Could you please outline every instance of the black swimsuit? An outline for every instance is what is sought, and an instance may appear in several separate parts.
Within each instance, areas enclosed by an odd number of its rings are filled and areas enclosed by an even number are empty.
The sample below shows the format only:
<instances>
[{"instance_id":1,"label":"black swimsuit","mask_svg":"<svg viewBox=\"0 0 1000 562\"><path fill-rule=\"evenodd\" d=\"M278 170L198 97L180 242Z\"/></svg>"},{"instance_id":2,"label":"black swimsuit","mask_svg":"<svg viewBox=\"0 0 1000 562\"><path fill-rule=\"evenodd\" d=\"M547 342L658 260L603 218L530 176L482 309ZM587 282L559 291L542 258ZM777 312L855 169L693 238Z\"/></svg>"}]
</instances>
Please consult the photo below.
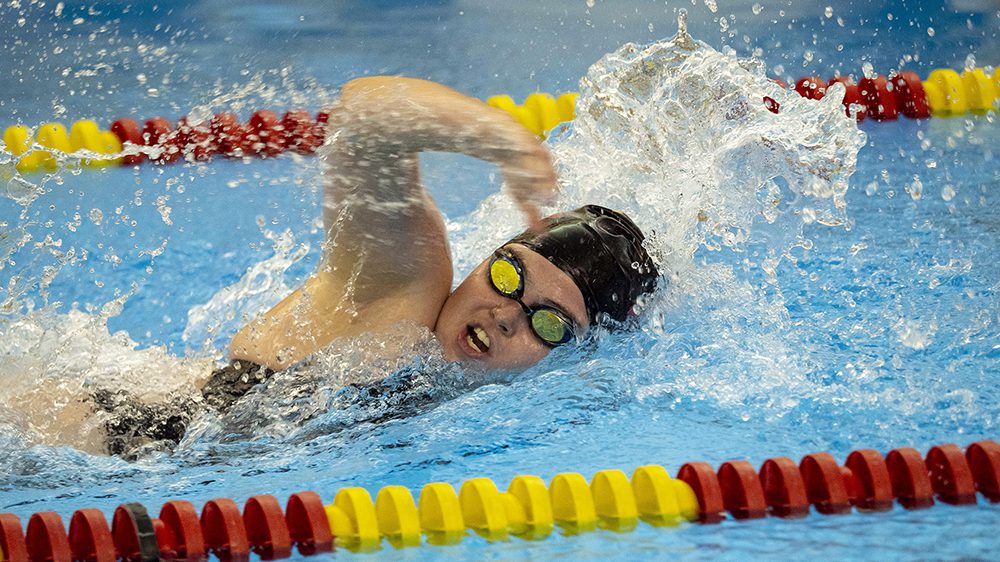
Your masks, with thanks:
<instances>
[{"instance_id":1,"label":"black swimsuit","mask_svg":"<svg viewBox=\"0 0 1000 562\"><path fill-rule=\"evenodd\" d=\"M140 446L158 441L169 448L175 446L184 435L192 416L197 407L193 399L181 398L168 403L148 404L121 390L100 389L92 395L98 409L113 414L105 423L106 438L105 446L108 453L127 457L134 456ZM204 402L221 413L228 411L233 404L257 385L269 379L275 373L270 369L246 360L235 360L228 365L214 371L201 391Z\"/></svg>"},{"instance_id":2,"label":"black swimsuit","mask_svg":"<svg viewBox=\"0 0 1000 562\"><path fill-rule=\"evenodd\" d=\"M179 398L167 403L148 404L123 391L112 391L104 389L92 395L96 406L111 415L105 423L107 453L130 459L136 458L143 446L155 444L159 449L170 450L181 441L194 415L205 406L192 398ZM353 413L345 419L336 418L316 429L324 433L331 433L359 423L381 423L389 420L417 415L439 400L459 390L439 387L418 367L407 367L377 382L366 384L348 384L338 390L335 400L330 403L330 409ZM237 360L214 371L201 391L203 402L222 414L229 412L235 403L258 385L269 380L276 372L262 366L245 360ZM350 406L362 406L359 410Z\"/></svg>"}]
</instances>

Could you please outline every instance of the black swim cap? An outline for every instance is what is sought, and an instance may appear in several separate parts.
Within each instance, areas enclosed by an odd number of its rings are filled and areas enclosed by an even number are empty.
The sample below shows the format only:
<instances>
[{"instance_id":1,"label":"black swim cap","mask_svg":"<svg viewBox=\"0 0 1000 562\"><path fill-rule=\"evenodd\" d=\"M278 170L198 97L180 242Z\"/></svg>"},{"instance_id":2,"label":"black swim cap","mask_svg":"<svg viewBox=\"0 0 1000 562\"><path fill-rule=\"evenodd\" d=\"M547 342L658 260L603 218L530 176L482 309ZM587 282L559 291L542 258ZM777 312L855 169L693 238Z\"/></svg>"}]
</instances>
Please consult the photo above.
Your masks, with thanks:
<instances>
[{"instance_id":1,"label":"black swim cap","mask_svg":"<svg viewBox=\"0 0 1000 562\"><path fill-rule=\"evenodd\" d=\"M567 274L573 279L583 295L591 325L597 325L605 315L618 322L626 321L638 296L654 290L658 276L657 269L642 244L644 236L637 226L625 214L597 205L587 205L576 210L552 215L543 219L544 231L538 234L526 231L507 242L521 244L540 254Z\"/></svg>"}]
</instances>

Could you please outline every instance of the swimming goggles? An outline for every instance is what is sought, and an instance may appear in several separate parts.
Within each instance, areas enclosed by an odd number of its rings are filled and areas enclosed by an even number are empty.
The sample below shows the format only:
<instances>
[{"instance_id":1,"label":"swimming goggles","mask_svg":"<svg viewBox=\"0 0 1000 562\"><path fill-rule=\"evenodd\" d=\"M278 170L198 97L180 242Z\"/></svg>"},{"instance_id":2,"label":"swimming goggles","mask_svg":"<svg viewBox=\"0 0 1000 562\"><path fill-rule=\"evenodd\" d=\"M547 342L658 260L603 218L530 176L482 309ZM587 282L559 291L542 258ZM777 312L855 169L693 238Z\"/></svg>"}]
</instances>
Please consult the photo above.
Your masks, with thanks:
<instances>
[{"instance_id":1,"label":"swimming goggles","mask_svg":"<svg viewBox=\"0 0 1000 562\"><path fill-rule=\"evenodd\" d=\"M518 258L509 252L499 249L494 254L489 264L488 273L491 284L496 291L503 296L517 301L527 316L533 333L546 345L553 347L567 343L575 337L574 323L558 310L547 306L541 306L534 308L527 306L522 299L524 288L524 275L523 268Z\"/></svg>"}]
</instances>

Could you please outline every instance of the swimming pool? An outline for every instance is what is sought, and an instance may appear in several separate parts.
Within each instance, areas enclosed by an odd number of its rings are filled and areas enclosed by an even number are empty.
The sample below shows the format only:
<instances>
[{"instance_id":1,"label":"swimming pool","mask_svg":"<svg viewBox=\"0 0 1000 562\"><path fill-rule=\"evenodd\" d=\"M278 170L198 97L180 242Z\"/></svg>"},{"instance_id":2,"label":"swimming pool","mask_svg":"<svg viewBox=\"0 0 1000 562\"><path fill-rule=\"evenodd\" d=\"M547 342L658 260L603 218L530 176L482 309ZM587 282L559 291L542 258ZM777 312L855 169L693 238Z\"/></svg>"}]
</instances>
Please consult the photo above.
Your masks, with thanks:
<instances>
[{"instance_id":1,"label":"swimming pool","mask_svg":"<svg viewBox=\"0 0 1000 562\"><path fill-rule=\"evenodd\" d=\"M840 461L855 447L890 448L995 438L998 411L997 203L996 126L991 116L861 124L867 138L846 194L848 228L804 224L791 211L771 223L739 214L738 197L724 198L720 207L751 234L739 244L694 231L705 242L686 263L663 310L638 336L610 339L585 356L557 357L520 377L476 387L463 378L440 386L436 406L382 424L357 421L381 416L392 404L359 404L335 392L335 375L325 381L316 403L350 405L305 423L296 403L273 396L240 419L250 436L231 435L209 422L173 455L152 453L135 462L85 454L66 446L24 446L33 437L11 407L2 412L0 509L22 515L49 509L68 515L84 505L110 511L124 501L141 501L154 510L166 499L204 500L314 489L329 502L337 488L402 484L415 491L426 483L489 476L502 485L518 474L584 473L656 463L673 472L685 461L748 458L756 467L767 457L829 451ZM190 2L158 7L27 3L0 12L13 80L2 88L2 124L91 117L105 123L123 115L180 117L194 107L226 107L245 113L263 106L319 108L346 79L367 73L399 73L436 79L476 96L576 90L591 64L628 41L646 43L675 33L674 6L660 3L510 3L487 8L456 1L273 5L258 2L235 11L223 3ZM35 312L16 309L6 315L5 398L31 399L34 376L73 395L84 377L143 386L155 372L167 387L200 370L197 358L222 348L236 321L219 321L240 311L223 291L256 265L242 296L248 310L275 298L274 288L296 284L315 264L318 242L317 170L312 160L291 157L252 162L222 161L202 166L87 171L45 181L43 194L9 185L2 213L6 232L29 232L33 241L13 254L3 285L15 275L21 281L46 279L45 293L26 282ZM776 519L586 535L494 544L472 536L457 546L390 552L397 556L631 558L676 553L694 558L799 557L991 557L1000 510L982 501L977 508L952 507L788 521ZM997 13L941 7L915 10L905 2L825 13L826 3L761 4L734 9L687 4L693 37L746 54L759 46L773 76L859 72L866 61L883 73L909 54L908 69L963 68L970 53L980 65L997 62ZM518 229L510 209L486 198L500 187L487 165L437 154L426 163L426 177L454 230L459 273L467 271L486 247ZM790 253L768 281L767 252L786 248ZM712 202L711 182L691 182L688 194ZM601 179L617 170L598 163L574 167ZM613 187L588 184L585 194L614 200ZM106 334L123 330L144 352ZM509 227L481 228L477 220L509 220ZM132 292L120 307L106 304Z\"/></svg>"}]
</instances>

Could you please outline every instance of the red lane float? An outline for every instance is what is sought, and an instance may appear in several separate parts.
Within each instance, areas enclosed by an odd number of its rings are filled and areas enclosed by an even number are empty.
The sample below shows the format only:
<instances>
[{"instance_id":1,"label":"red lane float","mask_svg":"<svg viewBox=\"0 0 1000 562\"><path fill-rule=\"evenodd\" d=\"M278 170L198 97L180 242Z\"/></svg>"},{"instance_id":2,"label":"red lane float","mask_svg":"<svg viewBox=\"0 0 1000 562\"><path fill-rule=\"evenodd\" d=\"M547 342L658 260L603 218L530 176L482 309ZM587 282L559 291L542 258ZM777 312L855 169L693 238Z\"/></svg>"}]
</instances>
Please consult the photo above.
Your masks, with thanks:
<instances>
[{"instance_id":1,"label":"red lane float","mask_svg":"<svg viewBox=\"0 0 1000 562\"><path fill-rule=\"evenodd\" d=\"M93 562L114 562L118 559L112 533L102 512L93 508L85 508L75 511L71 518L68 537L72 554L74 560Z\"/></svg>"},{"instance_id":2,"label":"red lane float","mask_svg":"<svg viewBox=\"0 0 1000 562\"><path fill-rule=\"evenodd\" d=\"M120 505L113 514L111 531L116 549L121 560L131 562L151 562L159 559L160 549L153 523L145 507L139 503L132 502Z\"/></svg>"},{"instance_id":3,"label":"red lane float","mask_svg":"<svg viewBox=\"0 0 1000 562\"><path fill-rule=\"evenodd\" d=\"M933 490L926 465L918 452L912 448L906 447L892 450L886 457L886 462L892 483L893 496L907 509L918 509L933 506Z\"/></svg>"},{"instance_id":4,"label":"red lane float","mask_svg":"<svg viewBox=\"0 0 1000 562\"><path fill-rule=\"evenodd\" d=\"M210 123L200 122L196 124L191 124L186 116L179 120L177 128L177 144L180 148L183 157L190 161L207 161L218 151L218 145L212 132Z\"/></svg>"},{"instance_id":5,"label":"red lane float","mask_svg":"<svg viewBox=\"0 0 1000 562\"><path fill-rule=\"evenodd\" d=\"M243 518L249 543L253 551L259 555L262 560L271 560L290 557L291 553L291 539L287 523L277 499L270 495L260 495L249 498L244 508Z\"/></svg>"},{"instance_id":6,"label":"red lane float","mask_svg":"<svg viewBox=\"0 0 1000 562\"><path fill-rule=\"evenodd\" d=\"M972 474L966 459L959 447L953 444L945 444L933 447L929 450L925 462L929 472L932 487L940 500L946 503L957 505L972 504L976 503L975 486Z\"/></svg>"},{"instance_id":7,"label":"red lane float","mask_svg":"<svg viewBox=\"0 0 1000 562\"><path fill-rule=\"evenodd\" d=\"M772 515L788 518L803 517L809 513L809 503L805 485L798 467L793 460L785 457L770 458L764 462L759 473L760 481L766 502Z\"/></svg>"},{"instance_id":8,"label":"red lane float","mask_svg":"<svg viewBox=\"0 0 1000 562\"><path fill-rule=\"evenodd\" d=\"M197 561L206 557L206 549L198 513L190 502L182 500L173 500L165 503L160 510L159 518L166 527L170 529L175 541L176 558L180 560Z\"/></svg>"},{"instance_id":9,"label":"red lane float","mask_svg":"<svg viewBox=\"0 0 1000 562\"><path fill-rule=\"evenodd\" d=\"M866 105L868 116L879 121L894 120L898 118L898 113L895 95L889 89L889 82L885 76L879 75L873 78L862 78L858 85L863 103Z\"/></svg>"},{"instance_id":10,"label":"red lane float","mask_svg":"<svg viewBox=\"0 0 1000 562\"><path fill-rule=\"evenodd\" d=\"M884 511L891 510L893 502L892 483L884 457L876 451L871 449L862 449L851 452L846 460L845 465L851 472L855 486L852 502L857 509L872 511Z\"/></svg>"},{"instance_id":11,"label":"red lane float","mask_svg":"<svg viewBox=\"0 0 1000 562\"><path fill-rule=\"evenodd\" d=\"M249 131L248 140L250 152L261 157L269 157L279 155L285 148L285 140L283 132L283 127L275 112L268 110L259 110L252 115L249 124Z\"/></svg>"},{"instance_id":12,"label":"red lane float","mask_svg":"<svg viewBox=\"0 0 1000 562\"><path fill-rule=\"evenodd\" d=\"M679 470L676 478L685 482L692 488L698 501L700 510L699 519L701 523L717 523L722 520L725 509L722 490L715 472L709 464L702 462L692 462L684 464Z\"/></svg>"},{"instance_id":13,"label":"red lane float","mask_svg":"<svg viewBox=\"0 0 1000 562\"><path fill-rule=\"evenodd\" d=\"M780 104L775 100L769 96L764 96L763 101L766 109L771 112L775 114L780 113Z\"/></svg>"},{"instance_id":14,"label":"red lane float","mask_svg":"<svg viewBox=\"0 0 1000 562\"><path fill-rule=\"evenodd\" d=\"M54 512L41 512L32 514L29 520L26 534L27 550L28 558L33 562L61 562L70 560L72 555L66 530L60 516Z\"/></svg>"},{"instance_id":15,"label":"red lane float","mask_svg":"<svg viewBox=\"0 0 1000 562\"><path fill-rule=\"evenodd\" d=\"M292 494L287 502L285 515L291 539L301 554L307 556L323 552L333 551L333 537L323 503L319 495L311 491L306 491Z\"/></svg>"},{"instance_id":16,"label":"red lane float","mask_svg":"<svg viewBox=\"0 0 1000 562\"><path fill-rule=\"evenodd\" d=\"M992 502L1000 502L1000 444L990 440L985 440L974 443L967 448L966 457L972 471L976 489Z\"/></svg>"},{"instance_id":17,"label":"red lane float","mask_svg":"<svg viewBox=\"0 0 1000 562\"><path fill-rule=\"evenodd\" d=\"M28 550L26 540L20 520L16 515L8 513L0 513L0 547L4 554L6 562L28 562Z\"/></svg>"},{"instance_id":18,"label":"red lane float","mask_svg":"<svg viewBox=\"0 0 1000 562\"><path fill-rule=\"evenodd\" d=\"M300 154L313 154L323 142L322 130L305 110L293 110L285 113L281 122L283 127L286 147Z\"/></svg>"},{"instance_id":19,"label":"red lane float","mask_svg":"<svg viewBox=\"0 0 1000 562\"><path fill-rule=\"evenodd\" d=\"M248 152L247 130L239 122L235 114L227 112L215 114L210 123L210 129L217 144L217 152L229 157L242 157Z\"/></svg>"},{"instance_id":20,"label":"red lane float","mask_svg":"<svg viewBox=\"0 0 1000 562\"><path fill-rule=\"evenodd\" d=\"M825 95L827 87L827 82L820 77L812 76L800 78L797 82L794 89L799 95L808 99L818 100L822 99Z\"/></svg>"},{"instance_id":21,"label":"red lane float","mask_svg":"<svg viewBox=\"0 0 1000 562\"><path fill-rule=\"evenodd\" d=\"M207 502L203 508L201 515L201 525L206 545L209 551L214 554L223 562L246 562L249 558L250 549L246 530L238 507L233 500L225 498L217 498Z\"/></svg>"},{"instance_id":22,"label":"red lane float","mask_svg":"<svg viewBox=\"0 0 1000 562\"><path fill-rule=\"evenodd\" d=\"M767 513L767 505L759 477L748 461L730 461L722 464L717 474L718 481L722 491L724 507L735 519L751 519L764 517Z\"/></svg>"},{"instance_id":23,"label":"red lane float","mask_svg":"<svg viewBox=\"0 0 1000 562\"><path fill-rule=\"evenodd\" d=\"M165 524L160 518L153 518L152 521L156 540L161 558L169 560L174 560L178 559L178 543L177 538L172 529Z\"/></svg>"},{"instance_id":24,"label":"red lane float","mask_svg":"<svg viewBox=\"0 0 1000 562\"><path fill-rule=\"evenodd\" d=\"M917 74L912 71L903 71L893 76L892 83L898 109L908 118L921 119L930 117L930 109L928 105L922 82Z\"/></svg>"},{"instance_id":25,"label":"red lane float","mask_svg":"<svg viewBox=\"0 0 1000 562\"><path fill-rule=\"evenodd\" d=\"M865 111L860 111L857 106L864 105L862 97L858 86L846 76L831 78L828 82L827 91L835 83L839 83L843 85L845 89L845 94L843 100L843 104L845 108L845 113L848 117L852 115L851 110L855 109L856 119L860 122L864 120L865 115Z\"/></svg>"},{"instance_id":26,"label":"red lane float","mask_svg":"<svg viewBox=\"0 0 1000 562\"><path fill-rule=\"evenodd\" d=\"M161 149L155 156L151 155L150 157L153 162L159 164L167 164L177 161L181 156L181 151L175 144L176 136L171 123L166 119L162 117L158 117L146 121L143 130L143 136L144 144L148 147Z\"/></svg>"},{"instance_id":27,"label":"red lane float","mask_svg":"<svg viewBox=\"0 0 1000 562\"><path fill-rule=\"evenodd\" d=\"M840 514L849 512L851 508L850 499L847 486L841 468L829 453L814 453L804 457L800 463L799 468L803 478L810 503L822 514Z\"/></svg>"},{"instance_id":28,"label":"red lane float","mask_svg":"<svg viewBox=\"0 0 1000 562\"><path fill-rule=\"evenodd\" d=\"M137 122L132 119L123 118L115 121L111 124L110 130L119 140L122 144L123 148L128 148L127 144L139 147L144 146L143 133ZM123 165L134 165L139 164L146 159L146 155L142 152L137 154L123 156L122 161Z\"/></svg>"}]
</instances>

